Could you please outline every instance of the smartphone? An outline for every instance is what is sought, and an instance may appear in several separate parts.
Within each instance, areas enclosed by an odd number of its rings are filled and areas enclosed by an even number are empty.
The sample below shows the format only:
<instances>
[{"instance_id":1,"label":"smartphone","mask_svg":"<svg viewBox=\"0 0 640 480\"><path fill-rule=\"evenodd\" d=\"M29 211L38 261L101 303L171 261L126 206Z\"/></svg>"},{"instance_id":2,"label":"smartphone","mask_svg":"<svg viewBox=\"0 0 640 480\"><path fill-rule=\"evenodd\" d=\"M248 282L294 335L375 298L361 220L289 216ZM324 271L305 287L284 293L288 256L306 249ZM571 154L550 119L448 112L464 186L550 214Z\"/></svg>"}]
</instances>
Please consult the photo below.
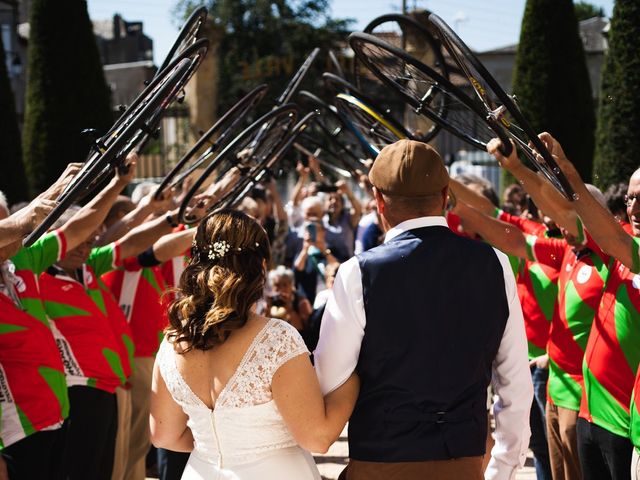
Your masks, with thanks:
<instances>
[{"instance_id":1,"label":"smartphone","mask_svg":"<svg viewBox=\"0 0 640 480\"><path fill-rule=\"evenodd\" d=\"M315 243L317 238L317 229L316 224L312 222L308 222L305 226L305 228L308 233L310 238L310 242Z\"/></svg>"}]
</instances>

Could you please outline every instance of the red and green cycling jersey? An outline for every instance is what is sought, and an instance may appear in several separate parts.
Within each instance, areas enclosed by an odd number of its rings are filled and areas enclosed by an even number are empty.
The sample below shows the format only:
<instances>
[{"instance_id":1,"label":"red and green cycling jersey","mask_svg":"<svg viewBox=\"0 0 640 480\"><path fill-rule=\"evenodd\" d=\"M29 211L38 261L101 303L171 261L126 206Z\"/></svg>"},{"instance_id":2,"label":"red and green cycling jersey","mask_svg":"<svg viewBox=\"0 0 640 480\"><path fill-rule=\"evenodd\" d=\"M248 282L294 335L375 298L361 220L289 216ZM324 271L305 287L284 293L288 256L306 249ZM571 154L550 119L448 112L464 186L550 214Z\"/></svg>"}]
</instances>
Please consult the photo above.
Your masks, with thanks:
<instances>
[{"instance_id":1,"label":"red and green cycling jersey","mask_svg":"<svg viewBox=\"0 0 640 480\"><path fill-rule=\"evenodd\" d=\"M528 344L529 359L540 356L546 353L552 319L557 306L558 290L557 281L560 272L553 266L525 259L519 259L517 271L515 272L518 294L522 307ZM520 229L523 233L543 238L547 238L547 228L540 223L509 214L496 208L495 216L500 220L511 224Z\"/></svg>"},{"instance_id":2,"label":"red and green cycling jersey","mask_svg":"<svg viewBox=\"0 0 640 480\"><path fill-rule=\"evenodd\" d=\"M564 240L548 239L530 235L526 237L528 259L551 267L558 270L558 307L554 310L547 349L549 361L548 400L561 407L576 411L580 409L583 384L582 364L589 334L597 310L601 300L608 272L607 257L598 249L583 248L577 251Z\"/></svg>"},{"instance_id":3,"label":"red and green cycling jersey","mask_svg":"<svg viewBox=\"0 0 640 480\"><path fill-rule=\"evenodd\" d=\"M64 270L55 266L41 276L41 289L47 314L53 322L53 330L62 354L69 386L78 385L90 386L112 393L119 385L123 385L131 373L131 369L127 343L131 341L129 332L122 330L121 324L126 322L122 317L109 311L110 293L100 285L100 279L97 272L104 272L119 265L119 246L116 243L92 249L87 261L75 274L75 278L70 277Z\"/></svg>"},{"instance_id":4,"label":"red and green cycling jersey","mask_svg":"<svg viewBox=\"0 0 640 480\"><path fill-rule=\"evenodd\" d=\"M66 241L62 232L51 232L38 240L30 247L21 249L5 266L4 278L10 283L0 288L0 450L38 431L58 427L68 415L69 404L63 364L46 315L39 288L39 274L66 254Z\"/></svg>"},{"instance_id":5,"label":"red and green cycling jersey","mask_svg":"<svg viewBox=\"0 0 640 480\"><path fill-rule=\"evenodd\" d=\"M167 288L159 266L149 267L141 266L136 256L125 260L122 267L103 275L102 279L118 302L128 321L132 332L136 357L154 357L163 337L163 332L166 325L166 317L162 296Z\"/></svg>"},{"instance_id":6,"label":"red and green cycling jersey","mask_svg":"<svg viewBox=\"0 0 640 480\"><path fill-rule=\"evenodd\" d=\"M636 263L634 271L616 260L611 267L603 296L596 315L588 342L583 365L585 387L580 410L581 417L615 434L622 436L631 436L636 445L640 445L637 421L637 406L633 396L635 379L640 361L640 269ZM632 244L635 252L639 248L640 239L634 237ZM624 229L630 230L627 224Z\"/></svg>"}]
</instances>

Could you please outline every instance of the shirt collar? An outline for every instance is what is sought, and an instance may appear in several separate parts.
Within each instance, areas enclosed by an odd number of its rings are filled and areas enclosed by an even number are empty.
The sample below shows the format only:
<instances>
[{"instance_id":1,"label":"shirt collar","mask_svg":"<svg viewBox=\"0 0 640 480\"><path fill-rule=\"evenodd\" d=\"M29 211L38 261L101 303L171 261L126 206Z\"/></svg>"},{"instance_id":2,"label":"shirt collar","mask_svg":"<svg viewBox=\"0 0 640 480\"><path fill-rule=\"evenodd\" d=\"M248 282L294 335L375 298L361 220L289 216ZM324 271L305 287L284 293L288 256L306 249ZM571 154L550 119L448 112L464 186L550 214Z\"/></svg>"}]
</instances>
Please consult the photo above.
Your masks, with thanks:
<instances>
[{"instance_id":1,"label":"shirt collar","mask_svg":"<svg viewBox=\"0 0 640 480\"><path fill-rule=\"evenodd\" d=\"M389 230L385 236L385 243L391 240L402 233L406 231L425 227L438 226L443 226L449 228L445 217L441 216L428 216L426 217L422 217L410 219L402 222Z\"/></svg>"}]
</instances>

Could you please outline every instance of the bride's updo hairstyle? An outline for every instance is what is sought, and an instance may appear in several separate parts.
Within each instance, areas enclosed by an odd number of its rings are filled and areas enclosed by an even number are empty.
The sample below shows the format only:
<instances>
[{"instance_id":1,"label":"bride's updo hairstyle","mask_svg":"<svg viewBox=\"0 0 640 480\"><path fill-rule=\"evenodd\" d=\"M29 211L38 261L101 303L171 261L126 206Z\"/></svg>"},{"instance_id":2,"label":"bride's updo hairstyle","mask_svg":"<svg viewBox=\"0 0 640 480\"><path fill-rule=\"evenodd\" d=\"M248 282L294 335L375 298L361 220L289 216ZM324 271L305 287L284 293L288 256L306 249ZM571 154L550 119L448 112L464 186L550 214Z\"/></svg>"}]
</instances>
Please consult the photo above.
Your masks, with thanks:
<instances>
[{"instance_id":1,"label":"bride's updo hairstyle","mask_svg":"<svg viewBox=\"0 0 640 480\"><path fill-rule=\"evenodd\" d=\"M266 232L255 220L243 213L233 210L221 210L204 219L197 229L192 250L192 259L181 276L177 299L169 306L169 326L166 332L170 341L187 345L180 350L184 353L192 349L207 350L224 342L233 330L241 328L247 321L251 306L262 297L265 281L265 267L270 261L270 248Z\"/></svg>"}]
</instances>

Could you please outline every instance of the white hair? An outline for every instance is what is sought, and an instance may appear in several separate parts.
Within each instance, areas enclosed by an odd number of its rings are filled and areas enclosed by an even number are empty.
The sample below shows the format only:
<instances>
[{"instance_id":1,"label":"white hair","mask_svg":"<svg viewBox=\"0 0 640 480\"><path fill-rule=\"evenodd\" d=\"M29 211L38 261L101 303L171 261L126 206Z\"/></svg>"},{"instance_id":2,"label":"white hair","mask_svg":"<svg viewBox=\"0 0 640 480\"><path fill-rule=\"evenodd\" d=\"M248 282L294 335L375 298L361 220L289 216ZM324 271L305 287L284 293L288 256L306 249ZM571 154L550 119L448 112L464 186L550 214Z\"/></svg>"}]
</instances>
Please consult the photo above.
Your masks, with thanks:
<instances>
[{"instance_id":1,"label":"white hair","mask_svg":"<svg viewBox=\"0 0 640 480\"><path fill-rule=\"evenodd\" d=\"M311 196L303 199L300 205L301 212L304 212L314 207L316 207L323 211L324 211L324 205L322 199L317 196Z\"/></svg>"},{"instance_id":2,"label":"white hair","mask_svg":"<svg viewBox=\"0 0 640 480\"><path fill-rule=\"evenodd\" d=\"M268 280L270 285L273 286L277 279L282 278L287 278L293 285L294 281L294 274L292 270L288 268L283 265L279 265L268 273Z\"/></svg>"}]
</instances>

